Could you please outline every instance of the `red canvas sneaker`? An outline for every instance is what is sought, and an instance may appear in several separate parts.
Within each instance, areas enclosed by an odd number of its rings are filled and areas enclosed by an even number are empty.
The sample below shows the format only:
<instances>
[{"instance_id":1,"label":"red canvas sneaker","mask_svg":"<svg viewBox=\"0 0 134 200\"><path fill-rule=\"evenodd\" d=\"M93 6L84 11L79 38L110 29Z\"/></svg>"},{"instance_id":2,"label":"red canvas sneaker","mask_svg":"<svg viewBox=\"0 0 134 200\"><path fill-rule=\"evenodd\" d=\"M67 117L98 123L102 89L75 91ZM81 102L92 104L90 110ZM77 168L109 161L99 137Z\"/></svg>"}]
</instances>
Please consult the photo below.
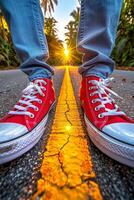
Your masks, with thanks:
<instances>
[{"instance_id":1,"label":"red canvas sneaker","mask_svg":"<svg viewBox=\"0 0 134 200\"><path fill-rule=\"evenodd\" d=\"M126 114L120 110L120 108L116 105L114 100L112 99L111 94L119 96L108 87L110 79L105 79L105 80L95 76L89 76L84 78L83 78L81 86L80 95L81 104L84 111L84 117L87 128L88 133L92 141L101 151L109 156L114 159L129 166L134 167L134 122L126 116Z\"/></svg>"},{"instance_id":2,"label":"red canvas sneaker","mask_svg":"<svg viewBox=\"0 0 134 200\"><path fill-rule=\"evenodd\" d=\"M54 104L55 100L55 95L53 85L51 80L47 79L37 79L29 84L27 88L23 90L22 95L22 96L18 102L14 107L13 110L8 113L5 117L0 120L0 164L5 163L14 159L18 157L29 150L30 149L36 144L43 134L47 123L49 112Z\"/></svg>"}]
</instances>

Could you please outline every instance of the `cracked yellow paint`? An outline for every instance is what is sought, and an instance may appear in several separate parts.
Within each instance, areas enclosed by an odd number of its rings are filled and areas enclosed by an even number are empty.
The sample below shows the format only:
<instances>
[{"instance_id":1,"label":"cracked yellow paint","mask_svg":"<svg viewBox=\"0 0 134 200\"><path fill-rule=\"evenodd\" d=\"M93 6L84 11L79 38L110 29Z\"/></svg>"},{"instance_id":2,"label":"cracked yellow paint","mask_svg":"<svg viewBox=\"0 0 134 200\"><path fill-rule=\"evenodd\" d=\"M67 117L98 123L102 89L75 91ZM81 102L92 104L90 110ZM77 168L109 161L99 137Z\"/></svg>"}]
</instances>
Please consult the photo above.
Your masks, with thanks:
<instances>
[{"instance_id":1,"label":"cracked yellow paint","mask_svg":"<svg viewBox=\"0 0 134 200\"><path fill-rule=\"evenodd\" d=\"M50 134L44 155L44 159L41 168L41 177L38 181L37 187L37 191L32 198L34 200L38 199L45 200L85 200L90 198L94 200L101 200L102 198L99 188L95 180L95 174L93 170L91 158L86 137L82 127L82 125L76 103L68 69L66 66L66 70L63 81L60 94L57 105L53 124L51 134Z\"/></svg>"}]
</instances>

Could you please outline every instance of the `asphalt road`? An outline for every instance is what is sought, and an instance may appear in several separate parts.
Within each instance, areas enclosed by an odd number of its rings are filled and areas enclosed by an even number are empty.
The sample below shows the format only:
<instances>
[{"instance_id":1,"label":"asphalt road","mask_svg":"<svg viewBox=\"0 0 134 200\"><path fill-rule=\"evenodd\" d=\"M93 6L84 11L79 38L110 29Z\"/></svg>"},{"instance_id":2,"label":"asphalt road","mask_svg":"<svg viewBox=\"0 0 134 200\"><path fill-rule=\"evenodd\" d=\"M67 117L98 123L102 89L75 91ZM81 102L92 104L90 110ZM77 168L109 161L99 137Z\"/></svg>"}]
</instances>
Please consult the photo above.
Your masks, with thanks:
<instances>
[{"instance_id":1,"label":"asphalt road","mask_svg":"<svg viewBox=\"0 0 134 200\"><path fill-rule=\"evenodd\" d=\"M37 181L40 177L40 169L43 158L43 154L47 141L48 136L50 132L55 110L54 108L50 114L48 126L46 130L44 135L35 147L27 153L19 158L11 162L0 167L0 200L25 200L30 199L32 195L36 192ZM101 190L104 199L109 200L134 200L134 169L127 167L116 162L109 158L103 154L89 141L89 147L92 156L93 166L97 176L97 180ZM8 110L10 110L15 103L19 98L21 94L21 90L24 89L28 82L27 78L22 72L15 70L7 71L0 72L0 117L4 115ZM117 101L121 108L130 116L134 118L134 77L134 72L117 71L112 75L116 78L112 85L112 89L124 98L122 101L118 100ZM77 72L77 70L74 66L70 71L73 86L82 122L84 127L82 112L80 107L78 94L80 81L80 77ZM64 68L57 67L55 71L54 81L57 97L59 96L60 89L64 73Z\"/></svg>"},{"instance_id":2,"label":"asphalt road","mask_svg":"<svg viewBox=\"0 0 134 200\"><path fill-rule=\"evenodd\" d=\"M111 159L102 153L89 141L89 146L91 153L95 172L96 172L98 184L99 184L104 199L111 200L134 200L134 169L125 166ZM119 70L113 73L112 77L116 78L114 80L111 88L116 92L122 97L123 97L123 100L117 99L116 100L117 104L129 115L127 116L134 118L134 72L121 71ZM71 71L70 69L70 74L72 78L72 81L77 102L82 122L83 120L83 116L82 111L80 107L80 104L78 94L81 77L80 76L76 76L77 70L73 67ZM84 126L84 121L83 123L83 128Z\"/></svg>"}]
</instances>

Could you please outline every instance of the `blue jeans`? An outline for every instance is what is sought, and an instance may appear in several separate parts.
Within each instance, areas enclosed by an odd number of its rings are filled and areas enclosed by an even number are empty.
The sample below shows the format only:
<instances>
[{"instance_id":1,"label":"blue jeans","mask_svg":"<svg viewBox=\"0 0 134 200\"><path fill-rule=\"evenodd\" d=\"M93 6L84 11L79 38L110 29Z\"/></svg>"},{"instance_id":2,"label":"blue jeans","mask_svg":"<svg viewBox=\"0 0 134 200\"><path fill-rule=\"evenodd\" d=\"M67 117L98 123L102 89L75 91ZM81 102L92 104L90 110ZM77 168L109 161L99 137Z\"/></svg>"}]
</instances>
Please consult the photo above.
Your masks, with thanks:
<instances>
[{"instance_id":1,"label":"blue jeans","mask_svg":"<svg viewBox=\"0 0 134 200\"><path fill-rule=\"evenodd\" d=\"M81 75L86 76L91 74L99 76L105 78L109 76L112 72L114 67L114 61L110 59L110 55L114 45L116 33L122 2L122 0L82 0L81 7L81 13L79 30L78 35L78 50L84 54L83 59L83 63L81 67L79 67L79 71ZM46 38L44 34L44 18L40 7L39 0L0 0L0 7L5 17L10 29L14 46L16 50L17 54L20 59L21 63L20 67L22 71L26 73L29 77L30 81L37 78L51 78L54 73L53 68L47 64L48 52L48 48Z\"/></svg>"}]
</instances>

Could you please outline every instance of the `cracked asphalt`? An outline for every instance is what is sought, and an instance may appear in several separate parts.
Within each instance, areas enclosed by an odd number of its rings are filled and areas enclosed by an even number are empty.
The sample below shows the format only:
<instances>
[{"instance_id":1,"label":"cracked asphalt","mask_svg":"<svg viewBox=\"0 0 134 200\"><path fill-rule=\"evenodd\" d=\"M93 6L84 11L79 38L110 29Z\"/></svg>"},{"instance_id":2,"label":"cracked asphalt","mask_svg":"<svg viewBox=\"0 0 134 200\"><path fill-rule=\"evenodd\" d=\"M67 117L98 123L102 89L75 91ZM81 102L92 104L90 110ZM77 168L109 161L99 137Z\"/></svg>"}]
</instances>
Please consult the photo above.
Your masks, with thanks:
<instances>
[{"instance_id":1,"label":"cracked asphalt","mask_svg":"<svg viewBox=\"0 0 134 200\"><path fill-rule=\"evenodd\" d=\"M79 91L80 77L77 72L77 67L71 67L69 69L77 104L76 106L74 98L72 102L72 92L67 93L68 88L64 86L62 89L64 96L60 95L60 91L65 69L64 67L57 67L55 70L54 83L58 100L58 102L57 107L53 109L50 115L48 125L44 135L35 147L27 153L19 158L7 164L0 166L0 200L41 199L50 199L55 200L57 196L51 196L54 194L58 194L59 199L70 199L74 200L85 199L101 199L101 194L103 199L110 200L134 200L134 169L122 165L106 156L97 149L88 139L84 125L82 112L80 106L78 92ZM28 81L25 75L19 71L15 70L0 72L0 116L3 116L15 103L19 98L21 91L27 85ZM115 78L112 85L113 90L123 97L123 101L117 100L117 101L121 108L130 116L134 119L134 72L115 71L113 75ZM58 105L60 100L63 104L63 113ZM80 174L84 174L83 179L84 182L81 182ZM80 149L83 148L84 156L82 155ZM65 129L66 127L66 134L62 134ZM84 167L79 167L82 162ZM63 131L63 124L66 124ZM59 119L61 119L61 124L59 124ZM80 129L79 133L77 136L78 130ZM79 160L75 158L79 156ZM69 172L71 168L72 173ZM78 119L77 121L73 118Z\"/></svg>"},{"instance_id":2,"label":"cracked asphalt","mask_svg":"<svg viewBox=\"0 0 134 200\"><path fill-rule=\"evenodd\" d=\"M111 159L102 153L91 143L90 143L89 147L90 149L93 163L94 169L96 173L97 180L99 184L104 199L111 200L134 200L134 169L130 168L119 163ZM119 105L121 109L123 109L128 116L134 118L134 72L117 70L111 76L115 78L111 86L112 89L116 92L122 97L123 97L123 100L117 99L116 100L117 104ZM79 75L77 77L77 70L75 67L71 67L73 68L70 68L70 75L72 79L72 82L77 103L82 123L83 121L83 127L84 129L84 124L82 111L80 107L79 97L78 95L81 78Z\"/></svg>"},{"instance_id":3,"label":"cracked asphalt","mask_svg":"<svg viewBox=\"0 0 134 200\"><path fill-rule=\"evenodd\" d=\"M33 198L34 199L43 198L41 199L64 200L72 199L75 200L80 200L89 199L100 200L102 199L98 184L97 185L95 172L93 171L91 157L88 147L87 138L83 131L82 124L80 119L74 94L69 74L69 70L67 67L63 81L60 94L57 105L51 132L48 140L41 169L41 178L38 180L37 191Z\"/></svg>"}]
</instances>

